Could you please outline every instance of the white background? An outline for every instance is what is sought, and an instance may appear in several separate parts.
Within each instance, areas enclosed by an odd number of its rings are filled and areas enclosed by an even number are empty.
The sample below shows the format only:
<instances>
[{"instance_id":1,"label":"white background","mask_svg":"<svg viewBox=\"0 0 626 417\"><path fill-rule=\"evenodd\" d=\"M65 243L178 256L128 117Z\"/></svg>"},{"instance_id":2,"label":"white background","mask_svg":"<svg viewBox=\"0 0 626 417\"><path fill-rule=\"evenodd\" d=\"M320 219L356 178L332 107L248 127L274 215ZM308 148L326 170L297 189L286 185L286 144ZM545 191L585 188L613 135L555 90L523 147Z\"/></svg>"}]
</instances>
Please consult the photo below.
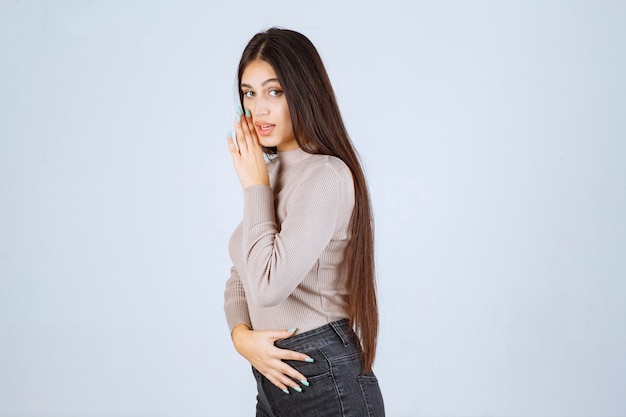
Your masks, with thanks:
<instances>
[{"instance_id":1,"label":"white background","mask_svg":"<svg viewBox=\"0 0 626 417\"><path fill-rule=\"evenodd\" d=\"M626 2L620 1L376 1L256 2L130 1L2 1L0 5L0 417L121 416L253 416L255 388L248 365L232 348L222 309L224 283L228 276L227 242L242 213L241 191L224 140L234 118L236 64L251 35L274 24L300 30L315 43L327 65L345 121L364 162L372 192L377 228L377 266L382 320L376 369L385 397L388 416L625 416L626 392L626 220Z\"/></svg>"}]
</instances>

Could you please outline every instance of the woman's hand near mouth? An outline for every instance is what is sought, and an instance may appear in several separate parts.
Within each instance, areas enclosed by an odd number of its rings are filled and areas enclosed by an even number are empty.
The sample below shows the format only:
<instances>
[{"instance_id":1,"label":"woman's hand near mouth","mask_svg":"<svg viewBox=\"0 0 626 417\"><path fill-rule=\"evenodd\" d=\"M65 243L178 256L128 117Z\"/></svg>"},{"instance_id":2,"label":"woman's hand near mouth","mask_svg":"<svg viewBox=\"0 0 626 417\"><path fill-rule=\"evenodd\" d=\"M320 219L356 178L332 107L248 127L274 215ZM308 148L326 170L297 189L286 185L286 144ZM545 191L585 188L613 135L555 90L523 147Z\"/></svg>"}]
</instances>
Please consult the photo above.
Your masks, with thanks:
<instances>
[{"instance_id":1,"label":"woman's hand near mouth","mask_svg":"<svg viewBox=\"0 0 626 417\"><path fill-rule=\"evenodd\" d=\"M243 188L245 188L256 185L265 185L269 186L269 178L265 159L257 133L258 129L264 133L268 130L263 130L261 126L257 124L258 128L257 130L253 124L250 111L246 109L245 113L239 108L237 112L237 117L235 121L235 128L237 144L235 146L235 140L230 132L228 136L227 141L236 171ZM273 125L265 125L270 126L269 133L273 129Z\"/></svg>"}]
</instances>

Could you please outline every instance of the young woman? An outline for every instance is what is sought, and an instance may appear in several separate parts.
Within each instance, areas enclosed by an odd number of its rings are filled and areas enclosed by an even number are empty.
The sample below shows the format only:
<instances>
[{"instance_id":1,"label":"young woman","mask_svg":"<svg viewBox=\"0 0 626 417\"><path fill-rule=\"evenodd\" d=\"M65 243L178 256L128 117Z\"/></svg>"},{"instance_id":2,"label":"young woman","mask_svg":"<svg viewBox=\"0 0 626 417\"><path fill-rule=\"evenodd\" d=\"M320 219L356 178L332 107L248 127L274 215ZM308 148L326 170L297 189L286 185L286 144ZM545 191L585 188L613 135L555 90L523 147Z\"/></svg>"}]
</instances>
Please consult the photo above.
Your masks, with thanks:
<instances>
[{"instance_id":1,"label":"young woman","mask_svg":"<svg viewBox=\"0 0 626 417\"><path fill-rule=\"evenodd\" d=\"M378 316L375 287L372 218L368 192L363 171L343 123L329 79L319 55L307 37L294 31L272 28L253 37L244 50L238 69L240 106L235 123L236 140L229 131L227 141L244 194L244 214L229 243L229 251L233 264L225 292L225 310L235 349L251 363L257 383L257 416L335 416L376 417L384 415L383 401L376 377L372 372L378 329Z\"/></svg>"}]
</instances>

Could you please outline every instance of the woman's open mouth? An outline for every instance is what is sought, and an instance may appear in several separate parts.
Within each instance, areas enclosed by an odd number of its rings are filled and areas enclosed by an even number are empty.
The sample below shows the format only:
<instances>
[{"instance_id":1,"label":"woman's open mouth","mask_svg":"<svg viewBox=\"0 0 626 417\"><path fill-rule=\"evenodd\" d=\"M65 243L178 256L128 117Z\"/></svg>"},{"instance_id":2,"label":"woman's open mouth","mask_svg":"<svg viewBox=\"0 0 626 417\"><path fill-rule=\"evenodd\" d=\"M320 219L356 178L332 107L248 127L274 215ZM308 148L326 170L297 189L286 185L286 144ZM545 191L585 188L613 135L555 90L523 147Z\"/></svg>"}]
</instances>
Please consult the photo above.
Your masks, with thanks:
<instances>
[{"instance_id":1,"label":"woman's open mouth","mask_svg":"<svg viewBox=\"0 0 626 417\"><path fill-rule=\"evenodd\" d=\"M266 136L270 134L273 130L275 126L276 125L270 124L256 124L257 135Z\"/></svg>"}]
</instances>

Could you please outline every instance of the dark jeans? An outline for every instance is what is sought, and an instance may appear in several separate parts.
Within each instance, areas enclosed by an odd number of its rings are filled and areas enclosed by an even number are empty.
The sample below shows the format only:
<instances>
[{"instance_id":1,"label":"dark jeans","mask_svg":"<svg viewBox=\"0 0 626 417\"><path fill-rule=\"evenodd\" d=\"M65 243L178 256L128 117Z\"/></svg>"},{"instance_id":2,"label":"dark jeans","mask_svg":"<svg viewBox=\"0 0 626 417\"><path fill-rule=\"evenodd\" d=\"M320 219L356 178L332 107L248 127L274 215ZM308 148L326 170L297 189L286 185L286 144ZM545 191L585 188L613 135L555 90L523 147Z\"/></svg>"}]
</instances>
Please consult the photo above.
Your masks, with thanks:
<instances>
[{"instance_id":1,"label":"dark jeans","mask_svg":"<svg viewBox=\"0 0 626 417\"><path fill-rule=\"evenodd\" d=\"M384 404L376 376L372 373L361 376L361 363L356 335L349 327L347 320L341 320L275 343L278 347L304 353L315 359L313 363L294 361L285 361L307 377L310 387L299 385L302 389L301 394L292 389L287 395L261 375L256 369L252 368L258 391L256 412L258 417L384 417Z\"/></svg>"}]
</instances>

